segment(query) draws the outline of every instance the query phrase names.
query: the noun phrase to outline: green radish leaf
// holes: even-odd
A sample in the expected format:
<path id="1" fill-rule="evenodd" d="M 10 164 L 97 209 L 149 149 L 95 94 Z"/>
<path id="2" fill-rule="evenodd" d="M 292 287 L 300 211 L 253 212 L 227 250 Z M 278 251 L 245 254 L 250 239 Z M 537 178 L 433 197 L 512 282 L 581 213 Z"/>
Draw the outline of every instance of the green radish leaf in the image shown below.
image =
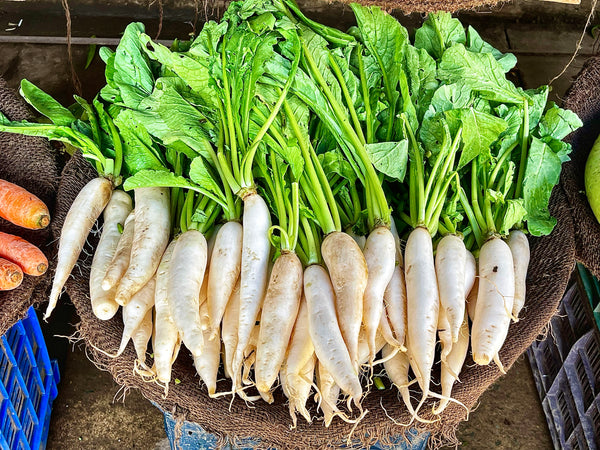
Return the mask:
<path id="1" fill-rule="evenodd" d="M 213 85 L 210 83 L 209 58 L 201 59 L 196 59 L 185 53 L 178 53 L 172 52 L 166 47 L 158 43 L 153 42 L 149 36 L 145 34 L 140 34 L 140 41 L 145 52 L 152 59 L 159 62 L 164 70 L 170 70 L 185 82 L 202 100 L 204 105 L 213 108 L 217 107 L 217 101 L 216 92 Z"/>
<path id="2" fill-rule="evenodd" d="M 438 76 L 440 80 L 448 84 L 457 82 L 462 80 L 467 87 L 479 93 L 482 98 L 497 102 L 521 104 L 527 96 L 523 91 L 519 91 L 511 82 L 506 79 L 503 69 L 492 55 L 488 53 L 477 53 L 469 51 L 461 44 L 456 44 L 445 51 L 439 64 L 438 71 Z"/>
<path id="3" fill-rule="evenodd" d="M 382 173 L 396 180 L 403 181 L 406 171 L 408 160 L 408 138 L 398 142 L 386 142 L 364 145 L 371 161 L 376 169 Z"/>
<path id="4" fill-rule="evenodd" d="M 541 137 L 550 136 L 558 140 L 562 139 L 575 130 L 581 127 L 583 124 L 581 120 L 576 114 L 569 110 L 562 109 L 552 102 L 550 102 L 550 107 L 539 122 L 539 136 Z"/>
<path id="5" fill-rule="evenodd" d="M 123 146 L 123 155 L 125 167 L 128 173 L 133 175 L 141 170 L 159 170 L 164 169 L 164 164 L 160 158 L 160 152 L 155 148 L 151 137 L 144 126 L 135 119 L 132 110 L 123 109 L 115 119 L 114 122 L 119 131 Z"/>
<path id="6" fill-rule="evenodd" d="M 556 219 L 551 216 L 548 210 L 548 206 L 551 193 L 554 186 L 558 183 L 562 164 L 560 157 L 546 144 L 533 136 L 529 151 L 523 186 L 524 205 L 527 211 L 527 226 L 530 233 L 535 236 L 540 236 L 549 234 L 556 224 Z"/>
<path id="7" fill-rule="evenodd" d="M 456 83 L 443 85 L 436 89 L 432 95 L 431 102 L 424 116 L 425 119 L 438 113 L 454 109 L 461 109 L 467 107 L 471 102 L 471 91 L 461 80 Z"/>
<path id="8" fill-rule="evenodd" d="M 467 41 L 466 45 L 467 49 L 473 52 L 484 53 L 491 53 L 505 72 L 509 72 L 517 64 L 517 58 L 511 53 L 504 54 L 483 40 L 476 30 L 469 25 L 467 33 Z"/>
<path id="9" fill-rule="evenodd" d="M 452 138 L 448 124 L 445 118 L 444 114 L 436 114 L 436 115 L 425 118 L 419 131 L 420 140 L 424 146 L 425 150 L 432 153 L 434 155 L 438 154 L 444 147 L 450 148 Z"/>
<path id="10" fill-rule="evenodd" d="M 166 170 L 142 170 L 127 178 L 123 185 L 125 191 L 143 187 L 173 187 L 186 188 L 195 187 L 195 185 L 184 177 L 182 176 L 177 176 L 171 172 Z"/>
<path id="11" fill-rule="evenodd" d="M 453 110 L 446 112 L 447 119 L 458 119 L 462 125 L 462 138 L 463 146 L 458 165 L 459 169 L 463 167 L 470 162 L 477 156 L 482 156 L 484 161 L 491 158 L 490 145 L 497 140 L 501 133 L 507 128 L 507 123 L 502 119 L 470 108 L 468 109 Z"/>
<path id="12" fill-rule="evenodd" d="M 507 127 L 500 135 L 498 140 L 499 144 L 497 155 L 501 155 L 510 147 L 521 140 L 521 133 L 520 131 L 523 124 L 523 110 L 518 106 L 513 106 L 509 107 L 503 104 L 496 108 L 496 115 L 501 118 L 507 123 Z"/>
<path id="13" fill-rule="evenodd" d="M 570 160 L 569 154 L 571 153 L 572 149 L 571 144 L 562 141 L 562 140 L 554 138 L 550 136 L 543 136 L 540 140 L 549 146 L 557 155 L 563 163 Z"/>
<path id="14" fill-rule="evenodd" d="M 103 62 L 106 63 L 108 62 L 109 58 L 114 57 L 115 52 L 111 49 L 103 46 L 99 50 L 99 55 Z"/>
<path id="15" fill-rule="evenodd" d="M 224 197 L 220 188 L 218 184 L 215 182 L 213 177 L 208 170 L 202 157 L 203 156 L 199 156 L 194 158 L 190 166 L 189 177 L 194 183 L 198 185 L 204 189 L 213 193 L 221 197 Z"/>
<path id="16" fill-rule="evenodd" d="M 97 44 L 91 44 L 88 48 L 87 58 L 86 59 L 86 63 L 83 70 L 87 70 L 91 64 L 93 60 L 96 53 Z M 95 38 L 97 36 L 93 35 L 92 34 L 91 38 Z"/>
<path id="17" fill-rule="evenodd" d="M 407 45 L 405 53 L 404 68 L 407 78 L 412 100 L 416 110 L 419 120 L 422 120 L 432 100 L 433 95 L 438 89 L 439 83 L 436 77 L 437 68 L 435 60 L 429 55 L 425 49 L 417 49 L 411 45 Z"/>
<path id="18" fill-rule="evenodd" d="M 191 220 L 193 222 L 200 223 L 198 224 L 204 223 L 208 220 L 208 216 L 207 215 L 201 208 L 197 208 L 193 214 Z"/>
<path id="19" fill-rule="evenodd" d="M 436 12 L 429 15 L 421 28 L 417 29 L 415 33 L 415 47 L 426 50 L 430 55 L 436 59 L 440 58 L 446 49 L 457 43 L 464 44 L 466 41 L 465 31 L 462 25 L 458 19 L 452 17 L 450 13 L 446 12 Z"/>
<path id="20" fill-rule="evenodd" d="M 25 79 L 21 80 L 21 87 L 20 92 L 23 98 L 34 108 L 40 113 L 50 119 L 55 125 L 62 126 L 68 126 L 76 120 L 73 114 L 50 96 L 32 83 Z"/>
<path id="21" fill-rule="evenodd" d="M 533 101 L 529 105 L 528 109 L 529 117 L 529 128 L 532 132 L 538 125 L 544 113 L 546 107 L 549 91 L 549 86 L 542 86 L 537 89 L 524 91 L 520 87 L 519 90 L 524 93 Z"/>
<path id="22" fill-rule="evenodd" d="M 503 235 L 507 235 L 514 226 L 520 222 L 525 218 L 527 214 L 527 210 L 525 208 L 523 199 L 510 199 L 506 201 L 506 205 L 503 217 L 499 227 L 499 232 Z"/>
<path id="23" fill-rule="evenodd" d="M 319 161 L 326 175 L 333 174 L 339 175 L 352 183 L 355 183 L 357 179 L 356 175 L 350 164 L 339 151 L 333 150 L 318 155 Z"/>
<path id="24" fill-rule="evenodd" d="M 116 50 L 114 60 L 114 72 L 112 75 L 113 82 L 119 89 L 124 103 L 129 107 L 136 108 L 143 99 L 152 93 L 154 86 L 154 77 L 151 70 L 149 60 L 141 45 L 140 36 L 144 31 L 144 24 L 134 22 L 128 25 L 124 33 Z"/>

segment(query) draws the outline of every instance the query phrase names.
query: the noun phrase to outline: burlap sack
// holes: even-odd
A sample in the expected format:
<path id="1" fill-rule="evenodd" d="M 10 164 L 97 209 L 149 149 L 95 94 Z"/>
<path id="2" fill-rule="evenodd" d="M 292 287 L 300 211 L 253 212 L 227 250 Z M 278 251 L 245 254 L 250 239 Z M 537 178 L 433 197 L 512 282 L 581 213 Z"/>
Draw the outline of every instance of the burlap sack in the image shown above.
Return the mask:
<path id="1" fill-rule="evenodd" d="M 577 113 L 585 125 L 568 137 L 574 148 L 570 162 L 566 164 L 562 172 L 561 181 L 571 207 L 575 231 L 576 258 L 593 272 L 595 276 L 600 277 L 600 226 L 590 207 L 585 193 L 584 174 L 586 161 L 593 144 L 600 134 L 600 57 L 593 57 L 587 61 L 566 95 L 565 106 Z"/>
<path id="2" fill-rule="evenodd" d="M 49 207 L 52 221 L 59 175 L 57 152 L 51 147 L 46 139 L 22 136 L 0 132 L 0 178 L 23 187 L 39 197 Z M 0 335 L 4 334 L 13 324 L 25 316 L 28 307 L 47 298 L 46 294 L 51 278 L 54 251 L 52 246 L 50 229 L 38 230 L 29 230 L 18 227 L 0 218 L 0 231 L 20 236 L 39 247 L 49 259 L 50 267 L 42 277 L 25 276 L 21 286 L 14 290 L 0 292 Z M 22 98 L 15 92 L 8 88 L 4 80 L 0 77 L 0 111 L 12 120 L 30 120 L 34 118 Z"/>
<path id="3" fill-rule="evenodd" d="M 291 423 L 285 399 L 278 389 L 272 406 L 260 401 L 249 407 L 237 398 L 230 406 L 230 397 L 210 399 L 200 384 L 187 349 L 182 350 L 174 366 L 173 379 L 179 379 L 180 383 L 171 383 L 167 397 L 163 398 L 164 391 L 156 384 L 144 381 L 133 373 L 135 355 L 131 342 L 122 357 L 114 359 L 96 349 L 115 354 L 123 330 L 120 313 L 110 321 L 102 322 L 93 315 L 89 300 L 88 281 L 90 256 L 84 255 L 67 286 L 67 291 L 81 318 L 79 332 L 86 342 L 95 363 L 101 368 L 108 370 L 120 385 L 139 389 L 145 397 L 159 405 L 163 410 L 173 412 L 175 417 L 198 423 L 207 431 L 223 438 L 234 440 L 248 438 L 260 439 L 263 444 L 281 449 L 298 449 L 336 447 L 344 444 L 350 435 L 355 446 L 362 447 L 379 440 L 384 442 L 405 431 L 409 416 L 404 405 L 398 400 L 396 388 L 372 392 L 366 398 L 363 405 L 369 412 L 356 428 L 336 418 L 328 429 L 319 420 L 310 425 L 299 419 L 298 429 L 290 430 Z M 551 236 L 531 240 L 531 263 L 527 282 L 528 294 L 522 320 L 511 326 L 507 340 L 499 355 L 507 370 L 542 331 L 557 309 L 574 265 L 574 248 L 573 226 L 569 208 L 562 190 L 559 185 L 553 192 L 550 209 L 559 222 Z M 79 156 L 72 159 L 64 169 L 59 189 L 54 231 L 58 237 L 59 228 L 74 197 L 84 184 L 95 175 L 89 164 Z M 461 375 L 462 382 L 455 386 L 453 396 L 471 409 L 482 393 L 501 375 L 495 365 L 484 367 L 475 366 L 470 356 Z M 412 424 L 420 430 L 432 432 L 431 444 L 455 441 L 454 430 L 467 415 L 463 407 L 451 404 L 438 421 L 432 424 Z M 218 384 L 218 391 L 230 390 L 229 383 L 224 381 Z M 434 418 L 425 411 L 432 411 L 430 404 L 422 409 L 424 417 Z M 311 411 L 316 415 L 315 406 L 311 402 Z"/>

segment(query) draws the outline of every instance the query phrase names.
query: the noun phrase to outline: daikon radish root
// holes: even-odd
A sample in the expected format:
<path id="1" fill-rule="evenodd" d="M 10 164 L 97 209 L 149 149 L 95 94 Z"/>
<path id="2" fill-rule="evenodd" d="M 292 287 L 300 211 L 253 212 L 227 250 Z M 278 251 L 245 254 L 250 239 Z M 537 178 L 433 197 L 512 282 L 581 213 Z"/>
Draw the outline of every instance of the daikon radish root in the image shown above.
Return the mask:
<path id="1" fill-rule="evenodd" d="M 367 239 L 364 251 L 364 256 L 368 270 L 368 276 L 366 289 L 364 293 L 363 314 L 363 322 L 366 330 L 367 338 L 370 350 L 369 361 L 372 362 L 375 358 L 376 351 L 375 346 L 376 335 L 379 327 L 384 307 L 384 294 L 394 272 L 396 260 L 395 257 L 396 249 L 394 237 L 389 228 L 381 226 L 371 231 Z"/>
<path id="2" fill-rule="evenodd" d="M 477 263 L 475 258 L 470 251 L 466 250 L 465 278 L 465 292 L 464 296 L 466 299 L 473 288 L 476 279 L 477 273 Z"/>
<path id="3" fill-rule="evenodd" d="M 471 337 L 473 359 L 477 365 L 488 365 L 492 359 L 497 363 L 500 370 L 504 373 L 504 369 L 499 359 L 498 354 L 508 333 L 513 305 L 515 290 L 514 268 L 512 254 L 508 245 L 501 238 L 491 238 L 483 244 L 480 251 L 479 260 L 479 281 L 477 301 Z"/>
<path id="4" fill-rule="evenodd" d="M 212 330 L 211 339 L 217 336 L 215 333 L 221 322 L 227 303 L 231 297 L 240 273 L 242 249 L 242 236 L 243 232 L 241 223 L 231 221 L 223 225 L 217 233 L 214 247 L 210 261 L 209 267 L 218 268 L 209 272 L 208 279 L 208 291 L 207 296 L 210 321 L 209 327 Z"/>
<path id="5" fill-rule="evenodd" d="M 113 297 L 116 293 L 116 287 L 120 280 L 127 270 L 130 260 L 135 224 L 135 210 L 132 210 L 129 214 L 124 223 L 123 230 L 112 258 L 107 267 L 106 272 L 102 281 L 102 289 L 106 291 L 114 290 Z"/>
<path id="6" fill-rule="evenodd" d="M 472 288 L 469 293 L 467 297 L 467 311 L 469 318 L 472 322 L 474 321 L 477 302 L 478 293 L 479 287 L 479 281 L 478 276 L 474 282 Z"/>
<path id="7" fill-rule="evenodd" d="M 384 307 L 381 317 L 378 329 L 379 334 L 383 337 L 386 342 L 395 347 L 404 349 L 403 345 L 398 341 L 397 341 L 391 328 L 387 314 L 386 310 Z"/>
<path id="8" fill-rule="evenodd" d="M 318 403 L 319 407 L 323 413 L 325 426 L 328 428 L 335 416 L 346 416 L 337 406 L 340 393 L 340 389 L 331 375 L 319 360 L 317 366 L 317 385 L 319 390 L 317 394 L 315 394 L 315 399 Z"/>
<path id="9" fill-rule="evenodd" d="M 397 264 L 393 272 L 392 277 L 386 288 L 384 295 L 384 310 L 382 314 L 382 322 L 386 318 L 392 333 L 393 341 L 386 339 L 390 344 L 398 347 L 402 350 L 406 349 L 404 345 L 406 333 L 406 287 L 405 283 L 404 268 L 397 260 Z"/>
<path id="10" fill-rule="evenodd" d="M 306 404 L 309 398 L 314 379 L 314 373 L 317 359 L 315 355 L 313 354 L 302 369 L 299 374 L 288 374 L 282 382 L 282 387 L 286 396 L 288 397 L 289 405 L 289 412 L 293 423 L 290 429 L 295 429 L 297 425 L 297 419 L 296 412 L 300 413 L 308 423 L 313 422 L 310 413 L 306 408 Z"/>
<path id="11" fill-rule="evenodd" d="M 392 346 L 388 344 L 382 348 L 382 356 L 384 360 L 383 364 L 389 379 L 398 389 L 405 404 L 410 414 L 414 417 L 417 417 L 411 402 L 409 388 L 409 376 L 410 360 L 407 352 L 397 352 L 393 357 L 389 358 L 389 356 L 397 350 Z"/>
<path id="12" fill-rule="evenodd" d="M 152 336 L 153 324 L 152 315 L 152 307 L 147 312 L 139 325 L 132 335 L 132 339 L 136 353 L 138 362 L 143 369 L 150 370 L 146 365 L 146 354 L 148 343 Z"/>
<path id="13" fill-rule="evenodd" d="M 363 311 L 363 301 L 368 279 L 368 271 L 366 262 L 363 254 L 356 242 L 346 233 L 334 232 L 326 236 L 321 246 L 322 256 L 327 267 L 335 295 L 334 299 L 341 332 L 353 365 L 357 371 L 358 363 L 358 337 L 362 321 Z"/>
<path id="14" fill-rule="evenodd" d="M 225 375 L 229 378 L 232 378 L 232 363 L 237 343 L 238 324 L 239 312 L 239 277 L 230 298 L 227 304 L 223 316 L 221 330 L 221 339 L 223 343 L 225 357 L 223 359 Z"/>
<path id="15" fill-rule="evenodd" d="M 438 244 L 435 260 L 435 268 L 437 279 L 441 308 L 443 309 L 447 319 L 452 342 L 458 341 L 458 335 L 464 315 L 465 303 L 465 281 L 466 249 L 463 241 L 460 237 L 450 234 L 448 234 L 441 239 Z"/>
<path id="16" fill-rule="evenodd" d="M 443 364 L 445 362 L 448 355 L 451 351 L 453 344 L 453 339 L 448 318 L 445 311 L 442 306 L 440 301 L 440 308 L 438 316 L 438 335 L 440 340 L 441 348 L 441 360 Z M 463 303 L 464 305 L 464 298 Z"/>
<path id="17" fill-rule="evenodd" d="M 178 330 L 171 316 L 167 293 L 167 288 L 168 272 L 173 250 L 175 246 L 175 241 L 172 241 L 167 247 L 161 259 L 156 275 L 155 304 L 154 341 L 153 339 L 154 369 L 158 380 L 167 386 L 171 380 L 171 367 L 178 353 L 181 341 Z"/>
<path id="18" fill-rule="evenodd" d="M 299 308 L 303 284 L 303 269 L 301 261 L 295 253 L 291 252 L 282 254 L 275 262 L 263 304 L 260 322 L 260 330 L 257 347 L 255 369 L 256 386 L 259 392 L 263 394 L 269 392 L 278 375 L 286 353 Z"/>
<path id="19" fill-rule="evenodd" d="M 366 244 L 367 238 L 367 237 L 363 235 L 359 235 L 353 232 L 352 228 L 351 227 L 347 229 L 346 229 L 345 233 L 349 235 L 357 244 L 361 250 L 361 251 L 364 250 Z"/>
<path id="20" fill-rule="evenodd" d="M 442 398 L 439 404 L 433 411 L 434 414 L 440 414 L 445 409 L 449 402 L 452 392 L 452 388 L 455 381 L 459 379 L 459 375 L 467 355 L 469 344 L 469 337 L 468 316 L 465 311 L 463 322 L 460 329 L 458 341 L 453 343 L 451 351 L 447 355 L 446 359 L 442 361 L 440 378 L 442 389 Z"/>
<path id="21" fill-rule="evenodd" d="M 260 329 L 258 324 L 254 326 L 249 338 L 248 343 L 244 351 L 243 369 L 242 376 L 242 382 L 247 386 L 255 384 L 250 378 L 250 374 L 256 360 L 256 351 Z M 260 393 L 262 398 L 269 403 L 272 402 L 271 394 L 267 392 L 268 393 Z"/>
<path id="22" fill-rule="evenodd" d="M 101 176 L 92 180 L 85 185 L 75 199 L 65 219 L 61 232 L 56 267 L 48 306 L 44 315 L 44 320 L 48 319 L 55 307 L 62 289 L 75 265 L 91 229 L 99 216 L 109 202 L 113 189 L 111 181 Z"/>
<path id="23" fill-rule="evenodd" d="M 268 279 L 268 271 L 270 250 L 271 246 L 268 237 L 268 233 L 271 226 L 270 212 L 263 198 L 253 192 L 244 198 L 242 253 L 240 279 L 240 300 L 238 326 L 238 336 L 236 348 L 232 364 L 234 386 L 237 385 L 236 380 L 240 373 L 243 360 L 243 355 L 261 308 L 265 293 Z"/>
<path id="24" fill-rule="evenodd" d="M 96 317 L 102 320 L 108 320 L 114 316 L 118 309 L 119 305 L 114 301 L 115 289 L 110 289 L 106 292 L 102 287 L 102 283 L 108 267 L 114 255 L 121 237 L 119 226 L 123 226 L 125 221 L 132 209 L 132 200 L 130 196 L 123 191 L 115 190 L 112 194 L 111 198 L 104 211 L 103 216 L 104 222 L 101 236 L 95 251 L 91 267 L 89 284 L 92 309 Z"/>
<path id="25" fill-rule="evenodd" d="M 148 311 L 151 311 L 154 304 L 156 282 L 155 278 L 151 278 L 145 286 L 134 295 L 129 303 L 123 309 L 123 320 L 124 328 L 121 343 L 116 356 L 121 355 L 125 349 L 127 344 L 134 334 L 136 329 L 140 326 Z"/>
<path id="26" fill-rule="evenodd" d="M 221 344 L 218 339 L 209 339 L 211 333 L 207 323 L 204 333 L 204 345 L 200 354 L 194 357 L 194 365 L 197 372 L 206 385 L 209 396 L 214 398 L 216 393 L 216 387 L 217 375 L 220 362 Z M 208 307 L 205 301 L 200 308 L 200 316 L 208 318 Z"/>
<path id="27" fill-rule="evenodd" d="M 314 346 L 317 357 L 326 369 L 333 377 L 344 393 L 348 395 L 348 403 L 353 400 L 357 407 L 361 408 L 360 403 L 362 391 L 355 364 L 350 357 L 339 326 L 335 308 L 335 296 L 332 285 L 327 272 L 324 268 L 318 265 L 311 265 L 304 270 L 304 291 L 308 307 L 309 327 L 309 333 Z M 356 349 L 358 359 L 358 334 L 357 336 Z"/>
<path id="28" fill-rule="evenodd" d="M 199 296 L 207 262 L 207 244 L 204 235 L 198 231 L 192 229 L 180 235 L 177 239 L 174 246 L 167 272 L 167 296 L 171 317 L 181 336 L 184 344 L 192 354 L 194 360 L 201 356 L 204 342 L 200 314 Z"/>
<path id="29" fill-rule="evenodd" d="M 410 233 L 405 250 L 405 268 L 407 299 L 407 337 L 410 347 L 411 366 L 423 393 L 421 405 L 429 394 L 431 371 L 434 361 L 439 309 L 439 297 L 433 255 L 432 239 L 427 229 L 418 226 Z"/>
<path id="30" fill-rule="evenodd" d="M 126 272 L 120 280 L 116 290 L 115 301 L 121 305 L 126 305 L 132 295 L 140 289 L 155 273 L 168 242 L 170 233 L 169 188 L 148 187 L 150 188 L 138 188 L 134 189 L 135 201 L 135 224 L 129 265 Z"/>
<path id="31" fill-rule="evenodd" d="M 515 278 L 515 287 L 514 300 L 512 312 L 513 319 L 517 322 L 521 310 L 524 305 L 526 297 L 526 280 L 528 267 L 530 259 L 530 253 L 529 242 L 526 235 L 522 231 L 514 230 L 510 232 L 507 243 L 510 248 L 513 258 Z"/>

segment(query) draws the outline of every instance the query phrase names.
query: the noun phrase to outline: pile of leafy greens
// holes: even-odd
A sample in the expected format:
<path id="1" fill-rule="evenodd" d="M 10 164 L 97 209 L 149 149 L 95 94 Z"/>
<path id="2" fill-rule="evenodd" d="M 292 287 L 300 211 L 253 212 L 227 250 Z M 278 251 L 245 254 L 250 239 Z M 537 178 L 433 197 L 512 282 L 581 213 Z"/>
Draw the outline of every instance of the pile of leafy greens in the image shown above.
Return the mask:
<path id="1" fill-rule="evenodd" d="M 514 55 L 501 53 L 448 13 L 431 14 L 410 40 L 408 31 L 380 8 L 352 5 L 357 25 L 343 32 L 309 20 L 291 0 L 249 0 L 231 3 L 221 22 L 208 22 L 192 41 L 176 41 L 170 49 L 151 40 L 140 23 L 129 24 L 115 52 L 105 47 L 99 52 L 106 65 L 106 84 L 90 104 L 81 98 L 67 110 L 30 83 L 23 81 L 22 96 L 52 123 L 12 122 L 0 115 L 0 130 L 48 137 L 80 148 L 100 172 L 123 184 L 126 190 L 144 186 L 166 186 L 175 189 L 171 206 L 181 213 L 173 228 L 184 230 L 189 222 L 203 223 L 206 231 L 216 220 L 240 220 L 243 195 L 256 190 L 266 197 L 280 229 L 279 245 L 294 246 L 298 226 L 294 222 L 302 221 L 298 252 L 309 262 L 309 238 L 319 228 L 323 234 L 342 228 L 363 236 L 378 225 L 389 225 L 393 215 L 397 225 L 424 226 L 433 234 L 461 233 L 470 248 L 476 249 L 492 234 L 506 235 L 512 228 L 522 228 L 537 236 L 550 234 L 556 222 L 548 210 L 550 195 L 571 149 L 562 139 L 582 124 L 575 114 L 548 101 L 548 86 L 526 91 L 507 80 L 507 73 L 517 64 Z"/>

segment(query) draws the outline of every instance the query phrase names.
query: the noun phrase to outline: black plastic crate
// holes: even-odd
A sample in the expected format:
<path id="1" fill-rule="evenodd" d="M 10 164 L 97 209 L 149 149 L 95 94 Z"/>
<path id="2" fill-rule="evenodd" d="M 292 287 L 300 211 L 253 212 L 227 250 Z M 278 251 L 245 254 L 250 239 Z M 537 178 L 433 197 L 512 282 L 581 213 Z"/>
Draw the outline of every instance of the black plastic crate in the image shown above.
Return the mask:
<path id="1" fill-rule="evenodd" d="M 600 296 L 600 284 L 588 273 L 581 273 L 582 268 L 578 267 L 576 280 L 565 293 L 556 316 L 551 320 L 549 331 L 544 339 L 533 343 L 527 353 L 555 449 L 597 449 L 600 442 L 600 333 L 597 327 L 593 311 L 594 303 L 587 295 Z"/>

